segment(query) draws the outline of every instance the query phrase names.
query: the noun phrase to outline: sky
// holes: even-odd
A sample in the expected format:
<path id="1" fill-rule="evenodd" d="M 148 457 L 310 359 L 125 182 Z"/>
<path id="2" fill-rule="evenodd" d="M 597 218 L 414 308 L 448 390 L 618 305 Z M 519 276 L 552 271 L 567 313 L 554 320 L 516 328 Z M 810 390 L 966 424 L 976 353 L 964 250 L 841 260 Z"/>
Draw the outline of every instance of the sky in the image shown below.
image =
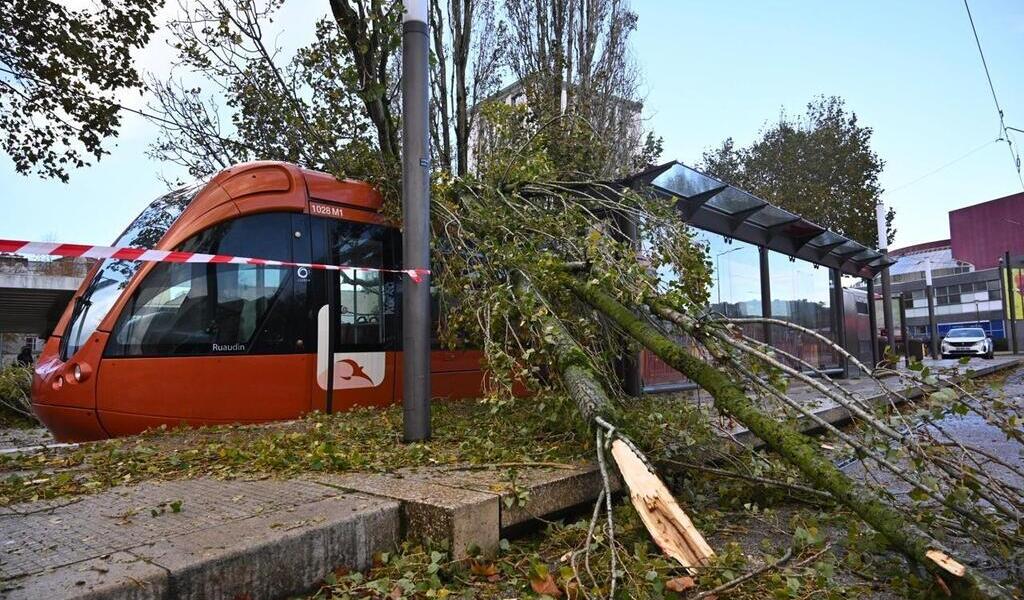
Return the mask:
<path id="1" fill-rule="evenodd" d="M 665 139 L 665 158 L 695 164 L 703 152 L 731 136 L 740 145 L 748 144 L 784 110 L 795 116 L 817 95 L 838 95 L 857 115 L 860 123 L 873 129 L 872 147 L 886 163 L 881 178 L 884 202 L 896 209 L 896 247 L 948 237 L 947 211 L 1022 191 L 1006 143 L 994 141 L 999 135 L 998 119 L 962 0 L 828 0 L 730 0 L 632 0 L 640 21 L 632 42 L 635 59 L 644 72 L 643 97 L 646 125 Z M 108 244 L 149 201 L 167 190 L 159 176 L 182 176 L 181 170 L 145 156 L 158 129 L 140 117 L 125 115 L 120 137 L 107 143 L 111 153 L 97 164 L 73 172 L 68 183 L 17 174 L 9 157 L 0 157 L 0 238 Z M 972 0 L 971 8 L 1007 125 L 1024 129 L 1024 3 L 1019 0 Z M 305 1 L 288 3 L 275 21 L 273 34 L 285 46 L 297 46 L 311 38 L 314 15 Z M 169 71 L 174 55 L 160 35 L 136 56 L 141 69 L 162 74 Z M 136 93 L 124 95 L 123 104 L 142 108 L 147 100 Z M 1024 146 L 1024 134 L 1016 134 L 1017 146 Z"/>

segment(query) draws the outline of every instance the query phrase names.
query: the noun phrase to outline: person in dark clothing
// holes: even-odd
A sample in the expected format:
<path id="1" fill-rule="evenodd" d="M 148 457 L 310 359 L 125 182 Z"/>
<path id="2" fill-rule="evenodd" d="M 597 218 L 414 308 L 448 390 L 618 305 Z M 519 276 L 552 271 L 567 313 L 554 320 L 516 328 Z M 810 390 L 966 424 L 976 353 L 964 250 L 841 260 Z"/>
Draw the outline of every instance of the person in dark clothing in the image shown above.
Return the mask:
<path id="1" fill-rule="evenodd" d="M 21 350 L 16 359 L 16 360 L 19 365 L 27 367 L 33 365 L 34 359 L 30 348 L 27 344 Z"/>

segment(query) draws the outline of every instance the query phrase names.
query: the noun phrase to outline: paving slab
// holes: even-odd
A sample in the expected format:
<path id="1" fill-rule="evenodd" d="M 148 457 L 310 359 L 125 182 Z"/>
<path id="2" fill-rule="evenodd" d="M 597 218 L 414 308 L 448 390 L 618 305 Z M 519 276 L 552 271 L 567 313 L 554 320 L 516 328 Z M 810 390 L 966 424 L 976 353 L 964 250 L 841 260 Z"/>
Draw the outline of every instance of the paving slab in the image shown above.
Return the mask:
<path id="1" fill-rule="evenodd" d="M 0 588 L 0 596 L 6 600 L 29 600 L 74 598 L 84 600 L 162 600 L 170 598 L 167 571 L 162 567 L 148 563 L 139 557 L 125 552 L 115 552 L 108 555 L 37 573 L 24 578 L 4 582 Z"/>
<path id="2" fill-rule="evenodd" d="M 272 599 L 309 590 L 337 567 L 363 571 L 371 566 L 373 553 L 392 550 L 400 542 L 397 502 L 364 495 L 338 495 L 320 501 L 289 508 L 199 531 L 187 536 L 178 536 L 132 549 L 133 554 L 167 570 L 169 598 L 239 598 Z"/>
<path id="3" fill-rule="evenodd" d="M 392 549 L 399 541 L 399 502 L 385 498 L 344 492 L 311 482 L 298 480 L 230 481 L 199 479 L 164 482 L 148 482 L 81 497 L 74 502 L 15 505 L 17 512 L 0 516 L 0 586 L 6 598 L 234 598 L 239 597 L 274 598 L 305 591 L 338 565 L 359 569 L 369 567 L 373 552 Z M 180 500 L 179 513 L 171 507 Z"/>

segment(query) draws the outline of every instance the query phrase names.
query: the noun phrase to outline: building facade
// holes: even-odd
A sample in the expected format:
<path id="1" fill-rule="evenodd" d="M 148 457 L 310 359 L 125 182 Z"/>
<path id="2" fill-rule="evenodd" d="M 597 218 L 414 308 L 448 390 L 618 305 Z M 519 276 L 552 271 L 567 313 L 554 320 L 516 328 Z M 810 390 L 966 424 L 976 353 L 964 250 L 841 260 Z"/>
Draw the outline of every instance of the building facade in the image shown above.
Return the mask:
<path id="1" fill-rule="evenodd" d="M 1013 255 L 1024 255 L 1024 192 L 1011 195 L 949 212 L 950 239 L 952 255 L 958 259 L 972 265 L 977 270 L 996 268 L 1000 265 L 999 259 L 1007 252 Z"/>
<path id="2" fill-rule="evenodd" d="M 23 348 L 28 346 L 34 357 L 38 356 L 47 337 L 93 263 L 91 259 L 30 260 L 26 257 L 0 254 L 0 318 L 0 367 L 14 362 Z"/>
<path id="3" fill-rule="evenodd" d="M 933 302 L 937 334 L 940 339 L 953 327 L 975 326 L 983 328 L 995 341 L 997 351 L 1010 348 L 1008 337 L 1015 327 L 1011 326 L 1008 293 L 1014 295 L 1018 318 L 1024 316 L 1024 301 L 1018 276 L 1024 268 L 1024 192 L 948 212 L 950 238 L 892 250 L 889 255 L 898 261 L 890 268 L 894 294 L 898 294 L 906 315 L 908 338 L 926 341 L 931 337 L 926 290 L 926 274 L 930 269 L 933 281 Z M 1014 276 L 1008 283 L 1003 263 L 1008 253 Z M 1018 344 L 1024 343 L 1024 326 L 1018 334 Z"/>

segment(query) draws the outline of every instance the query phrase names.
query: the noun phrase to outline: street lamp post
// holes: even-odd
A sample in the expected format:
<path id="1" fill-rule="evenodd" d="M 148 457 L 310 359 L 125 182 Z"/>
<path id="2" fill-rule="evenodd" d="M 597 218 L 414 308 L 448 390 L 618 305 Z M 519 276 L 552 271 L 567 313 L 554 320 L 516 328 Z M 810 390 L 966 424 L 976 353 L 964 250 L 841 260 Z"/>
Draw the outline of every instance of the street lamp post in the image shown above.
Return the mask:
<path id="1" fill-rule="evenodd" d="M 895 352 L 895 336 L 891 303 L 891 279 L 888 265 L 882 267 L 881 276 L 883 321 L 886 332 L 887 342 Z M 887 254 L 887 228 L 885 220 L 885 209 L 883 201 L 879 199 L 876 205 L 876 218 L 878 234 L 878 249 L 883 255 Z"/>
<path id="2" fill-rule="evenodd" d="M 430 186 L 429 112 L 429 61 L 428 0 L 404 0 L 402 47 L 402 191 L 403 223 L 403 269 L 430 270 L 430 235 L 429 230 Z M 403 284 L 403 431 L 406 443 L 430 439 L 430 329 L 431 325 L 430 276 L 428 272 L 419 278 L 405 277 Z"/>

